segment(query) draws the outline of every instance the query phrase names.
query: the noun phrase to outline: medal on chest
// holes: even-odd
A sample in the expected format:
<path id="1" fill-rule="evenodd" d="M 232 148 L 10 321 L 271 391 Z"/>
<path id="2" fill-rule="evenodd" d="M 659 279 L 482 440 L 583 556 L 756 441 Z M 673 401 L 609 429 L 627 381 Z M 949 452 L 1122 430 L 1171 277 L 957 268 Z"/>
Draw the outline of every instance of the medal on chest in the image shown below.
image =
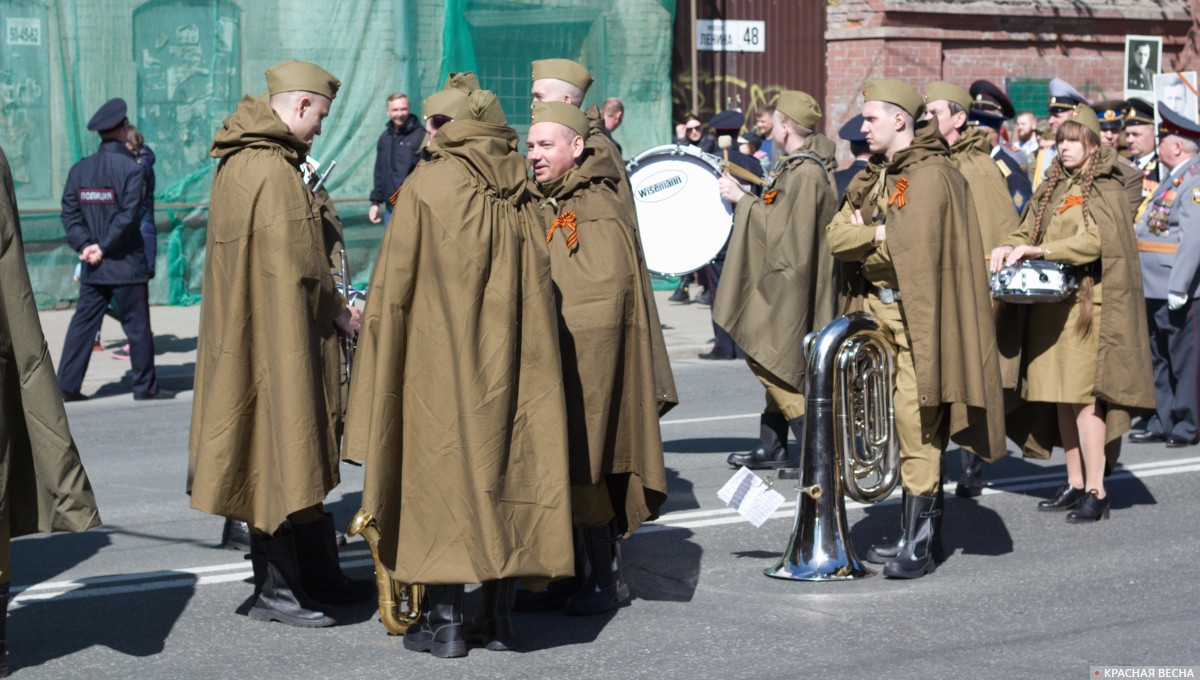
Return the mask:
<path id="1" fill-rule="evenodd" d="M 1177 197 L 1176 189 L 1185 177 L 1181 175 L 1172 181 L 1172 185 L 1150 203 L 1147 219 L 1147 228 L 1150 233 L 1156 236 L 1169 236 L 1169 220 L 1172 207 Z"/>

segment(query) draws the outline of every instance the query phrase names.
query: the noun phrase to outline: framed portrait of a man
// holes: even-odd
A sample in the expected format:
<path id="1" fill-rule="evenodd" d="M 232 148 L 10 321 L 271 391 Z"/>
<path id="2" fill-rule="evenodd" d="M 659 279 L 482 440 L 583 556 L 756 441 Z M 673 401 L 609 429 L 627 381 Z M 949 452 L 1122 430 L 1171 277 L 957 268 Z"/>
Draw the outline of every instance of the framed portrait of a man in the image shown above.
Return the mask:
<path id="1" fill-rule="evenodd" d="M 1153 91 L 1153 77 L 1160 72 L 1162 51 L 1162 37 L 1127 35 L 1125 39 L 1125 61 L 1126 65 L 1125 84 L 1125 98 L 1136 96 L 1143 97 Z"/>
<path id="2" fill-rule="evenodd" d="M 1156 104 L 1161 104 L 1171 109 L 1175 112 L 1193 121 L 1197 121 L 1198 113 L 1197 78 L 1197 73 L 1191 71 L 1180 73 L 1168 73 L 1156 75 L 1154 79 L 1155 95 Z M 1160 119 L 1156 105 L 1156 122 Z"/>

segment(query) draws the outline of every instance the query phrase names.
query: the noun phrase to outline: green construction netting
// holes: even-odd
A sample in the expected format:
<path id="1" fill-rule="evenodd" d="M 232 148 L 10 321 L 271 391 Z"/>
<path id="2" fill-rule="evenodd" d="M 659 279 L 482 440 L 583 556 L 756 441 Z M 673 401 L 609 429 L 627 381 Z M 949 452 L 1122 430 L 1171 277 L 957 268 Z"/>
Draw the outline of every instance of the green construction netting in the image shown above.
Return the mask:
<path id="1" fill-rule="evenodd" d="M 669 69 L 675 0 L 241 0 L 1 0 L 0 9 L 0 142 L 13 169 L 34 292 L 41 307 L 71 303 L 79 292 L 72 275 L 77 258 L 65 243 L 58 211 L 67 173 L 74 162 L 94 151 L 99 139 L 85 127 L 97 106 L 118 95 L 130 104 L 130 118 L 156 153 L 156 221 L 159 234 L 156 278 L 150 283 L 151 301 L 156 304 L 192 304 L 199 300 L 203 272 L 206 206 L 214 163 L 207 154 L 213 133 L 243 94 L 265 92 L 264 69 L 287 58 L 316 62 L 344 81 L 311 155 L 338 163 L 327 184 L 344 221 L 353 281 L 365 284 L 384 227 L 366 220 L 377 140 L 385 125 L 385 97 L 396 90 L 409 93 L 416 114 L 421 99 L 440 87 L 447 72 L 475 70 L 484 86 L 498 93 L 511 125 L 523 134 L 529 124 L 530 61 L 550 57 L 570 57 L 588 66 L 595 79 L 584 106 L 615 96 L 626 104 L 624 122 L 614 135 L 628 156 L 669 141 L 670 92 Z"/>

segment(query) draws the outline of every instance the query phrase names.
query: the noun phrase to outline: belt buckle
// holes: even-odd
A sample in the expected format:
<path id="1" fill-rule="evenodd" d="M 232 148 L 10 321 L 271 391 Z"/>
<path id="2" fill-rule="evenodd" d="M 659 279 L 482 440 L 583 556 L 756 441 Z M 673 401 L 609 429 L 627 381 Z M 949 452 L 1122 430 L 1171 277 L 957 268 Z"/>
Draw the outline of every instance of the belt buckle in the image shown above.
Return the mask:
<path id="1" fill-rule="evenodd" d="M 882 303 L 890 305 L 895 303 L 895 295 L 893 289 L 880 287 L 882 288 L 878 288 L 878 295 Z"/>

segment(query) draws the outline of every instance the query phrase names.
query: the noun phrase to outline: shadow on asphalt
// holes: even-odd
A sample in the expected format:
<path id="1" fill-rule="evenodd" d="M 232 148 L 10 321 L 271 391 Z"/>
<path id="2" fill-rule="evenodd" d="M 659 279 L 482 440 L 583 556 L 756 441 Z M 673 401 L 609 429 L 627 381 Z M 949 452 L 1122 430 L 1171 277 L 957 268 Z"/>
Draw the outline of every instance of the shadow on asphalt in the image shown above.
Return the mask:
<path id="1" fill-rule="evenodd" d="M 190 362 L 183 364 L 156 367 L 156 376 L 160 387 L 176 392 L 194 390 L 195 374 L 195 364 Z M 118 381 L 104 384 L 93 394 L 88 398 L 93 399 L 129 394 L 132 390 L 132 371 L 126 371 Z"/>
<path id="2" fill-rule="evenodd" d="M 663 442 L 664 453 L 701 454 L 739 452 L 754 450 L 760 442 L 757 438 L 740 437 L 702 437 L 704 438 L 676 439 Z"/>
<path id="3" fill-rule="evenodd" d="M 108 532 L 97 528 L 80 534 L 70 533 L 41 534 L 12 541 L 11 570 L 14 585 L 30 585 L 52 580 L 64 572 L 86 561 L 113 543 Z"/>

